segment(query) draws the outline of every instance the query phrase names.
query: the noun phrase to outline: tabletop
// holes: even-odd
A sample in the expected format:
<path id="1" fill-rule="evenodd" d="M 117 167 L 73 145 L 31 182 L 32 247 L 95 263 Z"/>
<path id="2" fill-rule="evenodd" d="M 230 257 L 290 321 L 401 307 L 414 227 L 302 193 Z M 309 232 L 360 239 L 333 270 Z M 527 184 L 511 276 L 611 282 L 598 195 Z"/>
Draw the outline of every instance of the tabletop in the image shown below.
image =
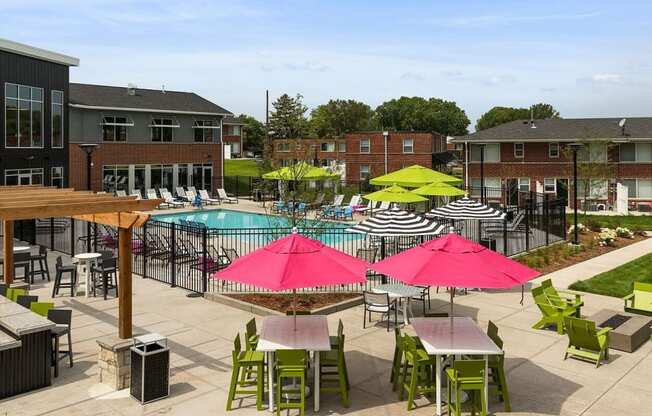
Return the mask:
<path id="1" fill-rule="evenodd" d="M 29 246 L 14 246 L 13 248 L 13 252 L 21 252 L 31 250 L 31 247 Z"/>
<path id="2" fill-rule="evenodd" d="M 100 253 L 80 253 L 78 254 L 77 254 L 73 257 L 79 260 L 83 260 L 96 259 L 102 256 L 101 255 Z"/>
<path id="3" fill-rule="evenodd" d="M 377 286 L 378 287 L 373 288 L 373 292 L 380 293 L 386 293 L 391 296 L 398 297 L 419 297 L 422 293 L 422 289 L 416 287 L 398 283 L 391 283 Z"/>
<path id="4" fill-rule="evenodd" d="M 465 317 L 454 317 L 452 329 L 451 326 L 451 318 L 412 318 L 411 323 L 416 333 L 428 354 L 433 355 L 446 355 L 450 354 L 471 355 L 497 355 L 502 354 L 502 350 L 479 328 L 471 318 Z"/>
<path id="5" fill-rule="evenodd" d="M 324 315 L 304 315 L 296 317 L 296 331 L 294 327 L 294 316 L 269 316 L 264 318 L 257 347 L 257 351 L 275 351 L 281 349 L 302 349 L 310 351 L 330 351 L 330 344 L 327 319 Z"/>

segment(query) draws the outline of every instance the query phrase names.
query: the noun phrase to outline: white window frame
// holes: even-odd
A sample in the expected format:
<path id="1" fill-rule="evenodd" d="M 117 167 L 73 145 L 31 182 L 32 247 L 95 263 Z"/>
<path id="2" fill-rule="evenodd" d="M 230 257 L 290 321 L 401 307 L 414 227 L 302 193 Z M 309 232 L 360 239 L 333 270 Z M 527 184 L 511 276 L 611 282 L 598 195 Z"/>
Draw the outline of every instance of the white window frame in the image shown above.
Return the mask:
<path id="1" fill-rule="evenodd" d="M 150 130 L 150 136 L 151 142 L 156 143 L 173 143 L 175 138 L 174 129 L 181 127 L 179 123 L 174 119 L 170 118 L 158 118 L 153 118 L 149 126 Z M 171 136 L 169 140 L 163 140 L 163 129 L 170 129 Z M 161 140 L 154 140 L 154 129 L 158 129 L 156 128 L 161 129 Z M 169 121 L 171 124 L 165 124 L 164 121 Z"/>
<path id="2" fill-rule="evenodd" d="M 529 177 L 519 177 L 518 180 L 518 190 L 521 192 L 529 192 L 531 189 L 531 181 Z M 524 190 L 520 187 L 524 186 L 523 187 L 527 186 L 527 190 Z M 527 183 L 522 185 L 522 182 Z"/>
<path id="3" fill-rule="evenodd" d="M 500 177 L 484 177 L 484 186 L 486 190 L 486 196 L 489 198 L 500 198 L 501 194 L 502 185 L 502 181 Z M 478 177 L 470 178 L 471 192 L 470 192 L 472 197 L 480 197 L 480 191 L 482 180 L 482 178 Z"/>
<path id="4" fill-rule="evenodd" d="M 216 143 L 215 137 L 215 133 L 213 133 L 213 138 L 209 141 L 206 140 L 206 133 L 205 135 L 206 130 L 217 130 L 220 128 L 219 124 L 215 124 L 215 120 L 195 120 L 192 127 L 193 131 L 193 143 Z M 195 136 L 196 131 L 202 131 L 202 141 L 197 141 Z M 209 122 L 211 124 L 205 124 Z"/>
<path id="5" fill-rule="evenodd" d="M 65 107 L 64 105 L 65 101 L 64 92 L 59 90 L 51 90 L 50 94 L 51 108 L 51 147 L 61 149 L 59 148 L 64 148 L 65 134 Z M 54 146 L 54 110 L 55 106 L 61 107 L 61 146 Z M 55 92 L 61 94 L 61 103 L 54 103 L 53 97 Z"/>
<path id="6" fill-rule="evenodd" d="M 43 185 L 45 180 L 44 175 L 44 168 L 20 168 L 18 169 L 6 169 L 4 172 L 4 182 L 6 185 L 8 176 L 16 176 L 19 178 L 18 182 L 20 185 L 20 176 L 25 175 L 30 175 L 30 181 L 29 185 L 34 184 L 32 180 L 33 175 L 40 173 L 41 177 L 41 185 Z M 8 173 L 11 172 L 11 174 Z"/>
<path id="7" fill-rule="evenodd" d="M 286 153 L 290 152 L 290 143 L 284 142 L 278 142 L 280 143 L 276 143 L 276 152 Z"/>
<path id="8" fill-rule="evenodd" d="M 4 105 L 3 109 L 4 113 L 4 140 L 5 149 L 41 149 L 45 148 L 44 137 L 44 132 L 45 96 L 44 98 L 45 91 L 43 88 L 20 84 L 5 82 L 2 95 L 4 98 Z M 7 99 L 14 99 L 18 102 L 17 123 L 17 138 L 18 146 L 7 146 Z M 20 101 L 28 101 L 30 106 L 30 146 L 20 146 Z M 33 135 L 32 132 L 32 124 L 33 118 L 31 105 L 33 102 L 41 104 L 41 146 L 32 146 Z M 10 85 L 15 85 L 18 89 L 18 93 L 16 98 L 6 96 L 7 86 Z M 20 98 L 20 87 L 30 88 L 30 100 Z M 33 89 L 41 90 L 41 101 L 34 100 L 31 96 Z"/>
<path id="9" fill-rule="evenodd" d="M 335 143 L 333 142 L 321 142 L 320 145 L 320 151 L 323 152 L 335 152 Z"/>
<path id="10" fill-rule="evenodd" d="M 369 154 L 371 149 L 371 143 L 370 139 L 366 138 L 362 138 L 364 139 L 360 139 L 359 148 L 359 153 Z M 363 142 L 366 143 L 366 151 L 363 150 Z"/>
<path id="11" fill-rule="evenodd" d="M 488 143 L 484 145 L 484 163 L 497 163 L 501 162 L 501 148 L 500 143 Z M 478 160 L 473 159 L 473 153 L 474 153 L 473 149 L 482 148 L 480 144 L 471 144 L 469 151 L 469 159 L 471 163 L 480 163 L 480 158 L 476 159 Z M 487 147 L 497 147 L 497 156 L 498 156 L 496 160 L 491 160 L 487 158 Z"/>
<path id="12" fill-rule="evenodd" d="M 633 191 L 635 192 L 636 196 L 632 197 L 633 196 L 628 195 L 628 199 L 633 200 L 641 200 L 646 201 L 651 199 L 652 195 L 648 196 L 640 196 L 639 188 L 641 180 L 642 181 L 652 181 L 652 178 L 623 178 L 622 180 L 634 181 L 634 184 L 635 188 Z M 632 191 L 628 189 L 628 193 Z"/>
<path id="13" fill-rule="evenodd" d="M 64 167 L 62 166 L 55 166 L 50 168 L 50 185 L 54 187 L 55 171 L 58 169 L 62 170 L 61 171 L 61 175 L 56 177 L 61 180 L 61 187 L 65 186 L 64 185 L 64 177 L 65 179 L 64 172 Z"/>
<path id="14" fill-rule="evenodd" d="M 555 193 L 555 195 L 557 191 L 556 186 L 556 182 L 557 182 L 556 178 L 544 178 L 543 185 L 544 194 L 545 193 Z M 551 190 L 547 189 L 550 185 L 545 182 L 548 181 L 552 181 L 552 188 Z"/>
<path id="15" fill-rule="evenodd" d="M 524 157 L 525 150 L 524 145 L 524 143 L 514 143 L 514 148 L 513 146 L 514 154 L 514 158 L 521 159 L 525 158 Z M 519 153 L 517 150 L 520 145 L 520 155 L 517 153 Z"/>
<path id="16" fill-rule="evenodd" d="M 125 116 L 119 116 L 111 115 L 107 116 L 103 115 L 102 116 L 100 124 L 101 128 L 101 141 L 108 143 L 124 143 L 128 142 L 128 137 L 129 133 L 128 127 L 133 127 L 134 123 L 129 117 Z M 104 126 L 110 126 L 114 127 L 114 131 L 113 140 L 105 140 L 104 135 Z M 117 140 L 118 136 L 117 128 L 116 130 L 115 127 L 125 127 L 125 141 Z M 119 118 L 126 120 L 123 124 L 114 120 Z M 107 122 L 106 119 L 108 118 L 112 118 L 114 122 Z"/>
<path id="17" fill-rule="evenodd" d="M 368 164 L 363 164 L 359 165 L 359 179 L 362 181 L 368 180 L 370 176 L 370 165 Z M 363 176 L 363 166 L 366 167 L 366 176 Z"/>
<path id="18" fill-rule="evenodd" d="M 414 139 L 410 138 L 406 138 L 402 140 L 402 152 L 405 154 L 413 154 L 414 152 Z M 410 141 L 409 151 L 406 151 L 406 142 Z"/>
<path id="19" fill-rule="evenodd" d="M 346 142 L 339 142 L 338 145 L 338 152 L 341 153 L 346 153 Z"/>
<path id="20" fill-rule="evenodd" d="M 548 157 L 551 158 L 559 158 L 560 152 L 560 144 L 557 142 L 552 142 L 554 143 L 549 143 L 549 148 Z M 553 155 L 552 148 L 553 150 L 553 146 L 556 146 L 556 155 Z"/>

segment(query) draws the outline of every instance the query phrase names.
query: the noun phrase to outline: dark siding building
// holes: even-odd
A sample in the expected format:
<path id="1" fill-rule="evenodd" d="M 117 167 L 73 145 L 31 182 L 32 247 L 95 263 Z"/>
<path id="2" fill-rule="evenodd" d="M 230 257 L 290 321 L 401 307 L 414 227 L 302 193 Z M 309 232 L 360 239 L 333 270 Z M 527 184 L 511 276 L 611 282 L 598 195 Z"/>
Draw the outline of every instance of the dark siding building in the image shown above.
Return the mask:
<path id="1" fill-rule="evenodd" d="M 40 184 L 60 186 L 67 186 L 68 148 L 68 112 L 69 66 L 78 66 L 79 59 L 6 40 L 0 38 L 0 97 L 2 104 L 0 115 L 0 184 L 6 185 L 27 184 Z"/>

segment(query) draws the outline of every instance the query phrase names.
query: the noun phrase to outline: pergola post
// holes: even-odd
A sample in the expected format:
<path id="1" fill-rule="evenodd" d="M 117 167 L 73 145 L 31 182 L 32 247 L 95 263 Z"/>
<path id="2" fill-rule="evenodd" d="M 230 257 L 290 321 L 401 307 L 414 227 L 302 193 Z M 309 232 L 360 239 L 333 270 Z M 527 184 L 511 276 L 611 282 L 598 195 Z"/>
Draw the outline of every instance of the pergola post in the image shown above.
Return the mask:
<path id="1" fill-rule="evenodd" d="M 13 257 L 13 221 L 9 220 L 4 220 L 3 225 L 4 229 L 3 242 L 4 259 L 3 268 L 4 278 L 5 284 L 10 285 L 13 283 L 14 272 Z"/>
<path id="2" fill-rule="evenodd" d="M 119 282 L 118 286 L 119 294 L 119 305 L 118 322 L 119 338 L 126 339 L 132 337 L 132 244 L 132 227 L 127 228 L 119 228 L 118 233 L 119 247 L 119 251 L 118 255 L 119 259 Z"/>

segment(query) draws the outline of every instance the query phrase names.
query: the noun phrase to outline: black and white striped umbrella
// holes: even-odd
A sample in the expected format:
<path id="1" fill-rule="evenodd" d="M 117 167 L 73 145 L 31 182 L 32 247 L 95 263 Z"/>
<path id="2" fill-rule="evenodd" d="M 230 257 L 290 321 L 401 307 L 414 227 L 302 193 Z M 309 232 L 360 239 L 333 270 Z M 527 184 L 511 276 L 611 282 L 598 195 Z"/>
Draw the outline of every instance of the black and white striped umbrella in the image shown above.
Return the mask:
<path id="1" fill-rule="evenodd" d="M 484 220 L 500 220 L 505 218 L 505 212 L 485 205 L 468 197 L 464 197 L 440 207 L 432 209 L 426 216 L 430 218 L 436 217 L 457 220 L 479 219 Z"/>
<path id="2" fill-rule="evenodd" d="M 393 208 L 381 212 L 347 229 L 347 231 L 382 237 L 392 237 L 442 234 L 445 230 L 445 226 L 435 221 L 427 219 L 397 208 Z"/>

